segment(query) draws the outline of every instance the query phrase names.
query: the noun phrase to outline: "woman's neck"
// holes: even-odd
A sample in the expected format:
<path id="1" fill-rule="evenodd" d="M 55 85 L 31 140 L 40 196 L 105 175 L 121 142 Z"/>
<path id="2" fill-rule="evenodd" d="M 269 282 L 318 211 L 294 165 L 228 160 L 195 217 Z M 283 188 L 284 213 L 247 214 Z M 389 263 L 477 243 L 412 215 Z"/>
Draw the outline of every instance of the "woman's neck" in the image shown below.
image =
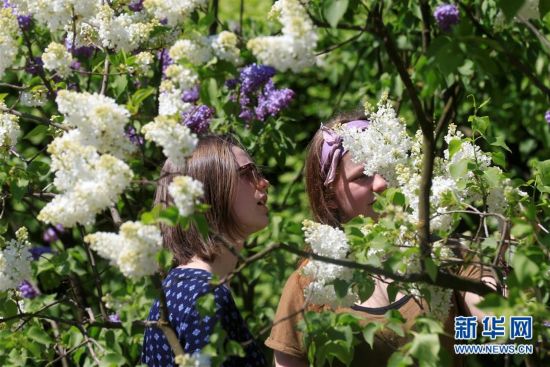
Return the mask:
<path id="1" fill-rule="evenodd" d="M 184 268 L 203 269 L 221 278 L 225 277 L 234 270 L 238 260 L 237 255 L 243 247 L 244 241 L 235 241 L 237 242 L 234 246 L 232 251 L 222 244 L 222 249 L 213 262 L 205 261 L 195 255 L 187 264 L 181 265 L 178 267 Z"/>

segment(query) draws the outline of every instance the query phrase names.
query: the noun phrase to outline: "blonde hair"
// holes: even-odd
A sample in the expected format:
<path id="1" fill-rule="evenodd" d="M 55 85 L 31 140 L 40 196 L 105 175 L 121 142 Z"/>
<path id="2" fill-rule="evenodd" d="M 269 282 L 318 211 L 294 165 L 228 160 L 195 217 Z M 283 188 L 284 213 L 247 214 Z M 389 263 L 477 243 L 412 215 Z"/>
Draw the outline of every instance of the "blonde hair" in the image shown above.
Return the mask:
<path id="1" fill-rule="evenodd" d="M 236 189 L 238 181 L 238 164 L 232 151 L 233 146 L 240 146 L 232 136 L 221 136 L 209 135 L 201 138 L 196 148 L 185 165 L 178 165 L 167 159 L 162 168 L 155 195 L 154 203 L 166 207 L 174 204 L 173 199 L 168 192 L 168 187 L 175 176 L 182 175 L 187 175 L 202 182 L 204 189 L 204 203 L 210 206 L 205 215 L 209 230 L 209 234 L 205 238 L 192 222 L 186 231 L 180 226 L 171 226 L 160 223 L 164 246 L 172 252 L 177 265 L 186 264 L 195 256 L 205 261 L 212 262 L 220 252 L 222 246 L 218 236 L 222 235 L 231 240 L 239 238 L 242 232 L 239 227 L 232 209 L 236 194 Z"/>

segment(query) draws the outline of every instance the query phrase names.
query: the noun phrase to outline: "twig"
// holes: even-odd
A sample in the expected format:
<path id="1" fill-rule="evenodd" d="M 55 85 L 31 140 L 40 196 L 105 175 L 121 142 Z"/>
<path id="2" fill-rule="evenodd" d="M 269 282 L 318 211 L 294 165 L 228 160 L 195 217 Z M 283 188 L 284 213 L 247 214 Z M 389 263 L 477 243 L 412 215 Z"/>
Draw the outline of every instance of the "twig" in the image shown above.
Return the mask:
<path id="1" fill-rule="evenodd" d="M 98 273 L 97 267 L 93 253 L 92 253 L 89 245 L 85 243 L 84 245 L 86 252 L 87 257 L 89 262 L 92 269 L 93 276 L 98 294 L 98 299 L 100 311 L 102 316 L 104 320 L 108 320 L 108 317 L 105 305 L 104 306 L 100 275 Z M 82 239 L 84 239 L 85 235 L 84 229 L 80 225 L 78 226 Z"/>
<path id="2" fill-rule="evenodd" d="M 107 86 L 109 77 L 109 58 L 107 54 L 105 57 L 104 64 L 104 68 L 102 82 L 100 92 L 101 95 L 104 95 L 106 91 Z"/>
<path id="3" fill-rule="evenodd" d="M 319 56 L 333 51 L 357 39 L 364 33 L 364 29 L 362 29 L 359 33 L 338 44 L 331 46 L 328 48 L 324 50 L 317 53 L 316 52 L 316 56 Z"/>

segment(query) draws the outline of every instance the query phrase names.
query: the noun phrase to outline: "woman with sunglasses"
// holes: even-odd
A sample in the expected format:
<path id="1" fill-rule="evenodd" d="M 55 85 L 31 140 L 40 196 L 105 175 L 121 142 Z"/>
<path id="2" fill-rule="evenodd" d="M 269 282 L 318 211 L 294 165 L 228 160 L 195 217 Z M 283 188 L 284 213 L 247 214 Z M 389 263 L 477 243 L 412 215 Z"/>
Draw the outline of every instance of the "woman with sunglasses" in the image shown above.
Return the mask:
<path id="1" fill-rule="evenodd" d="M 344 223 L 360 215 L 366 216 L 376 219 L 377 215 L 372 206 L 376 198 L 376 194 L 382 193 L 387 187 L 387 182 L 381 175 L 365 176 L 363 165 L 354 163 L 342 144 L 342 139 L 333 128 L 337 123 L 344 128 L 366 129 L 369 123 L 363 115 L 340 115 L 319 129 L 310 144 L 306 158 L 306 189 L 315 221 L 335 227 L 339 227 Z M 303 261 L 295 272 L 288 279 L 281 296 L 270 335 L 265 344 L 274 350 L 275 365 L 279 367 L 308 367 L 308 353 L 298 326 L 307 311 L 330 310 L 328 305 L 308 305 L 303 292 L 310 282 L 299 270 L 307 263 Z M 367 323 L 385 321 L 385 313 L 390 310 L 397 310 L 405 320 L 405 328 L 409 330 L 417 318 L 423 314 L 426 304 L 415 299 L 409 295 L 398 294 L 395 301 L 391 303 L 387 289 L 391 280 L 378 277 L 373 279 L 375 283 L 375 288 L 370 298 L 349 308 L 340 308 L 334 311 L 350 313 Z M 375 334 L 373 348 L 364 342 L 356 346 L 351 366 L 385 366 L 394 351 L 409 341 L 387 328 Z M 453 335 L 453 320 L 455 315 L 469 315 L 482 316 L 482 312 L 474 306 L 481 298 L 473 293 L 454 292 L 452 299 L 453 303 L 448 318 L 444 324 L 445 330 L 448 334 Z M 481 280 L 494 285 L 494 280 L 489 272 L 483 274 L 478 267 L 471 266 L 459 271 L 460 276 Z M 441 337 L 442 348 L 452 353 L 452 338 L 445 336 Z M 454 356 L 452 366 L 462 366 L 464 362 L 462 358 Z M 340 364 L 335 360 L 334 366 Z"/>
<path id="2" fill-rule="evenodd" d="M 203 202 L 210 206 L 205 215 L 209 229 L 208 235 L 204 237 L 192 223 L 187 230 L 177 226 L 160 225 L 164 244 L 173 253 L 176 266 L 169 273 L 163 283 L 168 309 L 169 320 L 185 352 L 191 354 L 200 352 L 207 344 L 218 322 L 224 330 L 228 338 L 241 344 L 246 352 L 244 357 L 229 356 L 222 366 L 266 366 L 266 361 L 239 312 L 227 285 L 212 287 L 209 283 L 213 275 L 222 279 L 235 269 L 237 258 L 235 253 L 241 250 L 248 236 L 266 227 L 268 223 L 267 194 L 269 183 L 260 173 L 247 153 L 231 137 L 205 136 L 199 142 L 194 152 L 185 165 L 177 165 L 168 159 L 162 168 L 155 196 L 155 204 L 173 205 L 173 199 L 168 192 L 168 187 L 175 176 L 186 175 L 203 182 L 204 195 Z M 174 355 L 163 332 L 156 328 L 146 328 L 141 361 L 149 366 L 175 366 Z M 214 293 L 215 313 L 202 317 L 197 309 L 197 300 L 208 291 Z M 154 302 L 148 320 L 159 320 L 159 302 Z"/>

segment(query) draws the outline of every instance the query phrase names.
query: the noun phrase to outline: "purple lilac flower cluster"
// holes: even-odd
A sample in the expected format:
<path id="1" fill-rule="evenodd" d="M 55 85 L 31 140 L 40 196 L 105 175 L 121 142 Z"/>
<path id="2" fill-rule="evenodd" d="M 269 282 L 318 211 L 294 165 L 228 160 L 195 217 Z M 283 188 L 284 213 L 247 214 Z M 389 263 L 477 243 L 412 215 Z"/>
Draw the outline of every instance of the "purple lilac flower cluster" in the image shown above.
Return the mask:
<path id="1" fill-rule="evenodd" d="M 193 88 L 183 91 L 182 96 L 182 101 L 185 102 L 190 103 L 194 103 L 198 101 L 200 97 L 199 86 L 200 85 L 195 85 Z"/>
<path id="2" fill-rule="evenodd" d="M 120 316 L 116 313 L 108 316 L 109 321 L 113 323 L 120 323 L 121 321 Z"/>
<path id="3" fill-rule="evenodd" d="M 143 0 L 133 0 L 128 4 L 128 8 L 133 11 L 135 12 L 139 12 L 143 10 L 144 6 L 143 5 Z"/>
<path id="4" fill-rule="evenodd" d="M 173 61 L 169 55 L 169 50 L 165 48 L 157 52 L 157 57 L 161 60 L 162 64 L 162 69 L 163 79 L 165 76 L 165 71 L 168 66 L 174 63 L 173 62 Z"/>
<path id="5" fill-rule="evenodd" d="M 550 110 L 547 110 L 545 114 L 546 123 L 547 122 L 550 126 Z"/>
<path id="6" fill-rule="evenodd" d="M 20 292 L 22 297 L 31 299 L 32 298 L 36 297 L 39 293 L 37 289 L 35 289 L 31 283 L 25 280 L 23 280 L 18 287 L 19 292 Z"/>
<path id="7" fill-rule="evenodd" d="M 43 238 L 44 242 L 51 243 L 58 240 L 59 239 L 58 234 L 63 234 L 64 232 L 64 227 L 60 224 L 58 224 L 54 226 L 56 227 L 49 227 L 45 230 L 43 234 Z"/>
<path id="8" fill-rule="evenodd" d="M 433 14 L 440 28 L 444 31 L 451 31 L 452 26 L 456 25 L 459 21 L 460 16 L 458 7 L 453 4 L 440 4 L 435 10 Z"/>
<path id="9" fill-rule="evenodd" d="M 73 42 L 73 40 L 69 37 L 68 36 L 65 40 L 65 46 L 68 52 L 72 54 L 73 56 L 77 57 L 81 57 L 85 59 L 91 58 L 93 56 L 95 49 L 95 47 L 91 46 L 86 46 L 74 47 Z"/>
<path id="10" fill-rule="evenodd" d="M 25 70 L 32 75 L 39 75 L 42 71 L 43 73 L 43 61 L 41 57 L 34 57 L 33 59 L 29 59 L 25 67 Z"/>
<path id="11" fill-rule="evenodd" d="M 6 8 L 11 8 L 13 12 L 13 14 L 15 14 L 17 18 L 18 24 L 21 30 L 25 31 L 30 29 L 32 22 L 32 16 L 29 14 L 19 14 L 16 9 L 14 5 L 12 4 L 7 0 L 3 0 L 3 7 Z"/>
<path id="12" fill-rule="evenodd" d="M 225 83 L 232 90 L 240 83 L 239 103 L 241 107 L 240 118 L 247 122 L 254 120 L 264 121 L 269 116 L 274 116 L 289 105 L 295 95 L 293 91 L 289 89 L 277 89 L 271 78 L 275 75 L 275 69 L 271 66 L 252 64 L 242 69 L 239 76 L 238 80 L 231 80 Z M 257 107 L 252 106 L 255 99 L 257 102 Z"/>
<path id="13" fill-rule="evenodd" d="M 182 114 L 183 123 L 188 127 L 195 133 L 203 133 L 207 131 L 210 125 L 211 120 L 215 112 L 213 108 L 206 105 L 198 105 L 187 111 Z"/>
<path id="14" fill-rule="evenodd" d="M 132 144 L 140 146 L 144 144 L 144 138 L 140 135 L 137 133 L 136 129 L 132 126 L 128 126 L 125 130 L 125 134 Z"/>

